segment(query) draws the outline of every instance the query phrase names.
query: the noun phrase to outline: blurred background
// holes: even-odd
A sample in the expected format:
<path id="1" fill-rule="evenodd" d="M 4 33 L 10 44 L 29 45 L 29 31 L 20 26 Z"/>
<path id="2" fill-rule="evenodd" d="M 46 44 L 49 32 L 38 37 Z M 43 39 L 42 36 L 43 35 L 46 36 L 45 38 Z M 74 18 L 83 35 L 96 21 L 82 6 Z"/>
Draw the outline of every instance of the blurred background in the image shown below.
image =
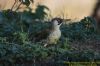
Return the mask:
<path id="1" fill-rule="evenodd" d="M 79 20 L 86 16 L 92 15 L 91 14 L 95 5 L 97 1 L 98 0 L 91 0 L 93 1 L 89 0 L 52 0 L 54 1 L 50 0 L 34 0 L 34 4 L 33 2 L 30 6 L 33 10 L 33 13 L 36 8 L 38 4 L 40 4 L 44 5 L 50 9 L 48 13 L 49 14 L 53 16 L 51 17 L 57 17 L 58 16 L 71 19 L 75 20 Z M 11 8 L 15 1 L 16 0 L 0 0 L 0 10 L 10 9 Z M 26 6 L 22 5 L 19 7 L 21 8 L 20 11 L 22 11 L 26 8 L 24 7 Z M 15 4 L 17 5 L 20 3 Z"/>

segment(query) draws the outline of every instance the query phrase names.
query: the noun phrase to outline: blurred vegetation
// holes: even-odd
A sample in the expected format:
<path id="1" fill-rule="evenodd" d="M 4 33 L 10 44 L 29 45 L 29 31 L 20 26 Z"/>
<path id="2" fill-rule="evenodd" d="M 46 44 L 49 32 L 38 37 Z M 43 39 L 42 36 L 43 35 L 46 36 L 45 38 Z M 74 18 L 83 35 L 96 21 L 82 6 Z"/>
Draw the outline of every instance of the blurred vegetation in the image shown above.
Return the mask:
<path id="1" fill-rule="evenodd" d="M 45 9 L 49 10 L 48 8 L 42 5 L 39 5 L 36 10 L 35 13 L 32 13 L 30 9 L 30 11 L 18 12 L 9 10 L 5 10 L 1 12 L 0 13 L 0 63 L 8 66 L 8 65 L 10 66 L 17 63 L 20 64 L 27 63 L 31 64 L 32 63 L 55 63 L 61 63 L 65 61 L 67 62 L 76 61 L 74 62 L 79 61 L 87 62 L 90 61 L 96 61 L 100 60 L 100 54 L 98 51 L 97 53 L 94 51 L 90 49 L 91 50 L 76 50 L 79 48 L 72 48 L 71 43 L 75 41 L 80 42 L 86 43 L 84 42 L 90 39 L 91 40 L 100 40 L 100 35 L 96 30 L 96 24 L 95 20 L 91 17 L 86 17 L 79 22 L 72 22 L 68 24 L 63 24 L 61 27 L 62 35 L 62 36 L 59 41 L 57 45 L 48 47 L 43 47 L 41 43 L 33 43 L 33 42 L 29 40 L 29 35 L 32 34 L 34 35 L 37 32 L 41 30 L 49 27 L 49 21 L 45 21 L 44 18 L 45 20 L 47 13 L 43 10 Z M 74 42 L 73 45 L 75 45 Z M 59 65 L 54 65 L 57 66 Z M 67 21 L 65 22 L 67 23 Z"/>
<path id="2" fill-rule="evenodd" d="M 32 3 L 34 3 L 34 0 L 13 0 L 15 1 L 10 10 L 11 10 L 17 11 L 21 5 L 26 5 L 27 7 Z M 14 10 L 16 4 L 17 4 L 16 9 Z M 19 4 L 17 3 L 20 2 Z"/>

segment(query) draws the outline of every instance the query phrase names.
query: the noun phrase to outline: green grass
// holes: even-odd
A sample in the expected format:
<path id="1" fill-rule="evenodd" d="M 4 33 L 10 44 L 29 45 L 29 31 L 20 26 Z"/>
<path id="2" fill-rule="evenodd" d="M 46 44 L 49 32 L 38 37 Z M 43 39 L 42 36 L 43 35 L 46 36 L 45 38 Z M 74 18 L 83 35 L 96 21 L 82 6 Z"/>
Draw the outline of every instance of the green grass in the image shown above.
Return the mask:
<path id="1" fill-rule="evenodd" d="M 35 21 L 35 18 L 32 18 L 33 15 L 35 17 L 32 13 L 28 12 L 24 12 L 22 13 L 18 12 L 14 12 L 10 14 L 10 15 L 10 16 L 14 16 L 13 17 L 9 17 L 9 15 L 6 11 L 4 11 L 1 19 L 5 20 L 3 21 L 5 22 L 0 21 L 0 61 L 4 63 L 4 64 L 8 63 L 10 64 L 31 62 L 35 63 L 44 62 L 65 62 L 63 61 L 70 62 L 80 62 L 80 61 L 84 62 L 99 61 L 100 59 L 100 57 L 99 48 L 95 47 L 91 49 L 90 47 L 89 49 L 88 45 L 89 43 L 92 45 L 89 45 L 90 46 L 96 46 L 95 43 L 95 41 L 98 41 L 98 44 L 100 39 L 100 35 L 96 30 L 96 26 L 95 22 L 91 17 L 87 17 L 82 20 L 79 22 L 72 22 L 68 24 L 63 24 L 61 27 L 62 35 L 60 39 L 57 44 L 57 45 L 54 46 L 54 45 L 47 48 L 43 47 L 43 44 L 41 43 L 33 43 L 33 42 L 29 40 L 29 36 L 31 33 L 33 37 L 34 36 L 36 32 L 37 32 L 44 29 L 49 27 L 50 24 L 49 21 L 44 21 L 40 19 L 38 20 L 40 21 Z M 19 16 L 23 16 L 22 18 Z M 11 14 L 15 14 L 13 15 L 11 15 Z"/>

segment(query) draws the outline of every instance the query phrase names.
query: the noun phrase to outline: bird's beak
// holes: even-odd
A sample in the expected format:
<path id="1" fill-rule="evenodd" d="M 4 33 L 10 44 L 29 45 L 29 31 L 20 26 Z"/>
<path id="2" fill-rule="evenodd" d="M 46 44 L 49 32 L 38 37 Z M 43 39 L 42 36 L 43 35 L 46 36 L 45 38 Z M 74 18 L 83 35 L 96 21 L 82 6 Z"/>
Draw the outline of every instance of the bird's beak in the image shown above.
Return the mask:
<path id="1" fill-rule="evenodd" d="M 58 26 L 59 25 L 63 22 L 58 22 Z"/>
<path id="2" fill-rule="evenodd" d="M 58 22 L 58 26 L 59 25 L 63 23 L 63 18 L 62 20 Z"/>

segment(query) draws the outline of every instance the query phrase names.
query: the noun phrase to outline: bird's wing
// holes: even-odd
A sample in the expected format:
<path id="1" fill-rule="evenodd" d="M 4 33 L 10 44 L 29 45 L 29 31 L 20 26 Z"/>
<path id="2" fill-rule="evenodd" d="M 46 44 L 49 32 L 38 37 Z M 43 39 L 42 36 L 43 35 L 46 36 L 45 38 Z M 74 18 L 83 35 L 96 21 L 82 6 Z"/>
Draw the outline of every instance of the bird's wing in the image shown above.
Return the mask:
<path id="1" fill-rule="evenodd" d="M 38 42 L 42 40 L 47 38 L 50 32 L 50 31 L 51 30 L 47 29 L 36 33 L 32 38 L 34 38 L 32 40 L 36 42 Z"/>

